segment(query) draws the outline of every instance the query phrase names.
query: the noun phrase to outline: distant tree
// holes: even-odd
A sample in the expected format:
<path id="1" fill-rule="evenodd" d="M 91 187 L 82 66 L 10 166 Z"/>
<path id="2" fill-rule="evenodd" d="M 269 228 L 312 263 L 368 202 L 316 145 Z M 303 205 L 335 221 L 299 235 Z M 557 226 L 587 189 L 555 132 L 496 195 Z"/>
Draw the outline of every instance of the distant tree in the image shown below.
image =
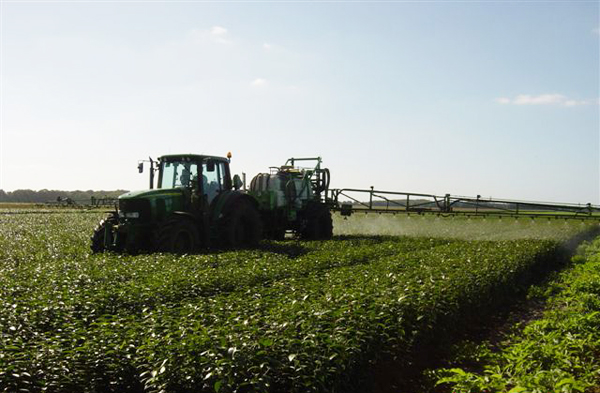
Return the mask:
<path id="1" fill-rule="evenodd" d="M 0 202 L 36 203 L 56 202 L 58 199 L 65 200 L 69 199 L 78 204 L 89 204 L 91 200 L 92 196 L 96 198 L 115 198 L 128 191 L 125 190 L 118 190 L 106 191 L 102 190 L 98 191 L 90 190 L 84 191 L 78 190 L 72 191 L 50 190 L 44 189 L 37 191 L 26 189 L 20 189 L 7 192 L 0 189 Z"/>

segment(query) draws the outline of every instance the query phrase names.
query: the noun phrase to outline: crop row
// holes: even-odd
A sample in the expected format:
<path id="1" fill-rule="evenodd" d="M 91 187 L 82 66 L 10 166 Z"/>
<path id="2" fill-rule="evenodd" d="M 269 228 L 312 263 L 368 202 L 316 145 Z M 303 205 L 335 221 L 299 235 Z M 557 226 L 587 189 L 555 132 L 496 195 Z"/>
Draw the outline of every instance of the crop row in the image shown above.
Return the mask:
<path id="1" fill-rule="evenodd" d="M 600 385 L 600 364 L 597 357 L 600 352 L 600 277 L 600 237 L 592 243 L 582 246 L 578 255 L 573 258 L 573 265 L 561 273 L 556 279 L 541 287 L 533 287 L 529 296 L 545 298 L 550 294 L 543 317 L 527 324 L 506 337 L 499 349 L 486 342 L 466 351 L 468 356 L 463 356 L 462 362 L 478 365 L 478 373 L 472 367 L 464 369 L 457 367 L 433 371 L 440 384 L 445 384 L 454 391 L 469 392 L 491 391 L 496 392 L 523 392 L 540 393 L 549 391 L 570 393 L 597 390 Z"/>
<path id="2" fill-rule="evenodd" d="M 411 238 L 340 238 L 326 242 L 266 242 L 260 250 L 185 256 L 159 255 L 126 256 L 116 255 L 88 255 L 86 238 L 94 223 L 90 216 L 65 216 L 48 218 L 33 217 L 11 218 L 13 224 L 0 227 L 0 387 L 3 391 L 166 391 L 170 392 L 321 391 L 347 390 L 347 379 L 384 353 L 410 352 L 416 340 L 446 332 L 446 327 L 464 325 L 479 311 L 498 302 L 518 285 L 558 256 L 558 244 L 552 241 L 530 240 L 498 242 Z"/>

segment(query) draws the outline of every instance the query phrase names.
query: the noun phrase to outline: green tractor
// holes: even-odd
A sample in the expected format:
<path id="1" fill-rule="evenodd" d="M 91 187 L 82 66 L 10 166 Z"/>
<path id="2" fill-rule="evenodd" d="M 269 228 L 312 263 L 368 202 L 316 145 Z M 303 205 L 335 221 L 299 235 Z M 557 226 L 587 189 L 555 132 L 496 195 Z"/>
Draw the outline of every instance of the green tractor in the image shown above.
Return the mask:
<path id="1" fill-rule="evenodd" d="M 263 225 L 267 228 L 264 234 L 265 238 L 284 239 L 287 230 L 304 239 L 330 239 L 332 235 L 331 205 L 325 199 L 329 183 L 329 170 L 321 168 L 321 158 L 289 159 L 284 166 L 271 168 L 271 173 L 257 175 L 251 182 L 250 190 L 241 190 L 243 183 L 237 175 L 231 178 L 229 164 L 231 154 L 227 158 L 212 156 L 186 154 L 182 155 L 165 155 L 154 161 L 150 158 L 150 189 L 123 194 L 118 199 L 118 210 L 111 213 L 97 225 L 91 239 L 91 251 L 96 252 L 110 251 L 134 253 L 143 252 L 159 252 L 190 253 L 202 247 L 238 248 L 255 246 L 263 237 Z M 297 161 L 316 161 L 314 168 L 299 168 L 294 166 Z M 156 170 L 158 174 L 157 188 L 153 189 Z M 138 165 L 139 172 L 143 173 L 143 162 Z"/>
<path id="2" fill-rule="evenodd" d="M 162 252 L 189 253 L 201 247 L 250 247 L 257 244 L 262 237 L 262 223 L 256 199 L 240 190 L 242 183 L 237 174 L 232 181 L 229 165 L 229 158 L 200 155 L 184 154 L 186 155 L 165 155 L 154 161 L 150 158 L 150 190 L 131 192 L 121 195 L 118 200 L 118 211 L 109 214 L 95 229 L 92 237 L 91 248 L 93 252 L 111 251 L 132 253 L 157 251 Z M 155 171 L 158 171 L 157 189 L 153 189 Z M 143 162 L 138 165 L 139 173 L 143 172 Z"/>
<path id="3" fill-rule="evenodd" d="M 260 173 L 251 180 L 249 193 L 258 201 L 262 219 L 265 226 L 265 237 L 278 240 L 283 239 L 288 230 L 301 238 L 313 240 L 323 240 L 330 239 L 333 234 L 331 211 L 334 204 L 329 202 L 326 197 L 330 181 L 330 171 L 326 168 L 321 168 L 322 161 L 320 157 L 313 158 L 289 158 L 283 166 L 270 168 L 270 173 Z M 308 168 L 297 167 L 297 162 L 304 163 L 308 162 L 312 164 Z"/>

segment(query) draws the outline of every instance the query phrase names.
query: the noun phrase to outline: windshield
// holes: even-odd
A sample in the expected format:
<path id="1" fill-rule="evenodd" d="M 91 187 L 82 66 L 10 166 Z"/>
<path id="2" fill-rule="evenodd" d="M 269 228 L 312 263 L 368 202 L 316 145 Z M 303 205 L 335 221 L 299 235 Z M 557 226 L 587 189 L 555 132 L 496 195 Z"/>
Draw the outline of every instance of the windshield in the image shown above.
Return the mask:
<path id="1" fill-rule="evenodd" d="M 161 178 L 159 188 L 193 187 L 198 185 L 198 168 L 196 162 L 185 160 L 178 160 L 174 161 L 165 161 L 161 162 Z"/>

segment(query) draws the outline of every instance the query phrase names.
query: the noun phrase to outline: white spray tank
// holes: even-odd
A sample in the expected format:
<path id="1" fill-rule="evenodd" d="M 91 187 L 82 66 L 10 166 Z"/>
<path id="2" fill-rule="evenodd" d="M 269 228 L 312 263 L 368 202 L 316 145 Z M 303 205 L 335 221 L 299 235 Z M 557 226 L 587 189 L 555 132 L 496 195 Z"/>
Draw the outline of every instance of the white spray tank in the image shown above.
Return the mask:
<path id="1" fill-rule="evenodd" d="M 261 173 L 254 177 L 250 185 L 250 191 L 259 201 L 264 208 L 273 209 L 287 208 L 291 211 L 296 211 L 301 209 L 306 206 L 308 201 L 314 201 L 322 196 L 319 194 L 328 188 L 329 180 L 329 170 L 320 168 L 321 160 L 320 156 L 315 158 L 291 158 L 287 160 L 285 165 L 278 167 L 270 167 L 270 173 Z M 313 168 L 301 168 L 294 165 L 299 161 L 312 161 L 317 163 Z"/>

